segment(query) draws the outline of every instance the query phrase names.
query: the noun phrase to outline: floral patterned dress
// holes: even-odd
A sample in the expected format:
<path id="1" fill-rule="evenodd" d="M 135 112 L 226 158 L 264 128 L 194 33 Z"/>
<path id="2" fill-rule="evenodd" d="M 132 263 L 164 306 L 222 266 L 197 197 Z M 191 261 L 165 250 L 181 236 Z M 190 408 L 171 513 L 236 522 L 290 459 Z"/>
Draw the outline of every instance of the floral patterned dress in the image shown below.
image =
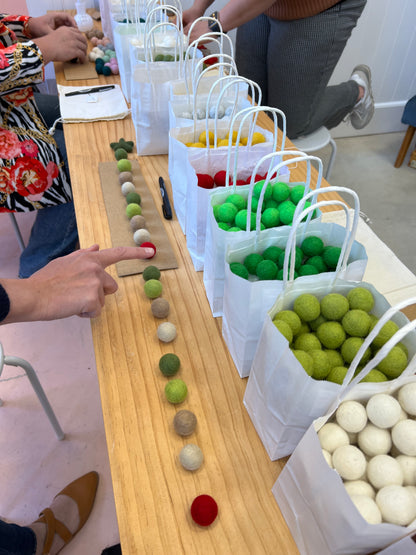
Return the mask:
<path id="1" fill-rule="evenodd" d="M 42 82 L 44 78 L 44 67 L 42 54 L 35 43 L 30 40 L 27 25 L 29 17 L 25 16 L 0 15 L 0 195 L 0 212 L 25 212 L 65 203 L 72 200 L 71 188 L 63 168 L 63 162 L 55 141 L 48 130 L 34 100 L 32 85 Z"/>

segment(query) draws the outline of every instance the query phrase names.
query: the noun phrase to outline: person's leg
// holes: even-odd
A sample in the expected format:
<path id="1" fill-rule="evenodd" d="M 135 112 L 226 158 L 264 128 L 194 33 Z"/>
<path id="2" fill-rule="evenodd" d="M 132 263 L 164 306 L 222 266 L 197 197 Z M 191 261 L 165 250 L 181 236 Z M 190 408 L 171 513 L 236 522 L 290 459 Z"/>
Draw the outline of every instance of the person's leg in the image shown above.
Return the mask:
<path id="1" fill-rule="evenodd" d="M 75 214 L 73 202 L 68 203 L 39 210 L 32 228 L 28 244 L 20 256 L 19 273 L 19 278 L 27 278 L 55 258 L 69 254 L 77 248 L 78 242 L 78 234 Z"/>
<path id="2" fill-rule="evenodd" d="M 23 527 L 0 520 L 0 555 L 34 555 L 36 552 L 36 537 L 34 531 L 27 527 Z"/>
<path id="3" fill-rule="evenodd" d="M 294 21 L 279 21 L 269 18 L 271 27 L 268 50 L 268 103 L 282 110 L 287 117 L 287 135 L 292 139 L 312 132 L 324 124 L 329 128 L 339 124 L 352 109 L 358 100 L 359 88 L 355 81 L 349 81 L 333 87 L 327 87 L 328 82 L 350 36 L 366 4 L 366 0 L 344 0 L 331 8 L 315 16 Z"/>
<path id="4" fill-rule="evenodd" d="M 268 18 L 264 15 L 261 15 L 251 21 L 239 27 L 237 31 L 236 42 L 236 62 L 239 75 L 240 75 L 253 81 L 259 85 L 262 92 L 262 105 L 267 106 L 268 102 L 267 91 L 268 91 L 267 72 L 267 58 L 268 38 L 270 27 Z"/>

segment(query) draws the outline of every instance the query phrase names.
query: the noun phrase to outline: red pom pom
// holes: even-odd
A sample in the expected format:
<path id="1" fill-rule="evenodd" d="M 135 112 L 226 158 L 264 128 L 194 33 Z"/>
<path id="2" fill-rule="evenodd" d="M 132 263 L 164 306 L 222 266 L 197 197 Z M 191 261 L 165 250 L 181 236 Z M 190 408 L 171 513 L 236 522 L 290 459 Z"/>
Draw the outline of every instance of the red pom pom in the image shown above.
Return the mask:
<path id="1" fill-rule="evenodd" d="M 198 184 L 199 187 L 206 189 L 210 189 L 214 188 L 214 180 L 210 175 L 206 174 L 197 174 Z"/>
<path id="2" fill-rule="evenodd" d="M 236 185 L 239 186 L 246 185 L 246 181 L 242 179 L 238 179 L 236 182 Z"/>
<path id="3" fill-rule="evenodd" d="M 255 177 L 255 182 L 257 182 L 265 179 L 265 176 L 258 174 L 256 174 Z"/>
<path id="4" fill-rule="evenodd" d="M 140 247 L 147 248 L 152 248 L 154 250 L 154 254 L 149 258 L 153 258 L 155 256 L 156 252 L 156 246 L 151 242 L 143 242 L 140 246 Z"/>
<path id="5" fill-rule="evenodd" d="M 226 180 L 226 173 L 228 173 L 224 170 L 220 170 L 215 174 L 214 179 L 215 185 L 220 187 L 221 186 L 225 186 Z M 231 178 L 231 176 L 229 176 L 229 183 L 232 183 Z"/>
<path id="6" fill-rule="evenodd" d="M 203 494 L 196 497 L 192 503 L 191 508 L 191 514 L 192 518 L 198 525 L 203 526 L 208 526 L 213 523 L 217 516 L 218 512 L 218 506 L 215 500 L 211 496 L 206 494 Z"/>

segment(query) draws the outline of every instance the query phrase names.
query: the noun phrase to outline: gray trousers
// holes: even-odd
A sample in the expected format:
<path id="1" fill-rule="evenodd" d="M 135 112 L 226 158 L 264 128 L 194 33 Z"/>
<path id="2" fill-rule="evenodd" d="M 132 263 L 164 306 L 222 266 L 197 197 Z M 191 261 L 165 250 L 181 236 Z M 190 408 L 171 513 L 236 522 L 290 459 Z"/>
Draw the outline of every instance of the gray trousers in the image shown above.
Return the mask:
<path id="1" fill-rule="evenodd" d="M 366 0 L 343 0 L 334 6 L 315 16 L 291 21 L 281 21 L 262 15 L 238 28 L 236 43 L 236 61 L 239 74 L 258 83 L 262 91 L 262 105 L 279 108 L 285 113 L 287 120 L 287 136 L 292 139 L 308 134 L 323 126 L 330 128 L 337 126 L 351 111 L 358 98 L 359 90 L 356 82 L 349 80 L 334 86 L 327 86 L 330 78 L 348 40 L 366 4 Z"/>

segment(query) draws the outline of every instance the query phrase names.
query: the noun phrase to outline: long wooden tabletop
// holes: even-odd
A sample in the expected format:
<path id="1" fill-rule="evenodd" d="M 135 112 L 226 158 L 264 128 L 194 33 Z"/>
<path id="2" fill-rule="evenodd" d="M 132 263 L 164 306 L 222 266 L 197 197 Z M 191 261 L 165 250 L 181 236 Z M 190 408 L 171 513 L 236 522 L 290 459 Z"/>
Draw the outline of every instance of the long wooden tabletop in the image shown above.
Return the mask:
<path id="1" fill-rule="evenodd" d="M 176 325 L 178 334 L 173 344 L 164 344 L 157 339 L 156 330 L 160 322 L 151 315 L 149 299 L 145 297 L 141 274 L 118 279 L 114 268 L 108 269 L 120 286 L 117 293 L 107 299 L 102 315 L 92 322 L 93 339 L 120 535 L 123 555 L 135 555 L 143 553 L 186 554 L 294 554 L 299 552 L 270 491 L 286 460 L 271 462 L 243 405 L 246 380 L 239 377 L 221 334 L 221 318 L 213 318 L 205 293 L 201 272 L 195 271 L 187 249 L 184 235 L 176 218 L 169 222 L 161 217 L 178 262 L 178 269 L 162 271 L 163 295 L 171 305 L 169 320 Z M 98 163 L 115 160 L 109 144 L 122 138 L 136 141 L 132 121 L 129 115 L 123 120 L 77 124 L 65 124 L 64 128 L 81 247 L 97 243 L 102 249 L 112 245 L 98 171 Z M 164 397 L 165 380 L 158 368 L 159 357 L 166 352 L 175 352 L 181 359 L 180 377 L 186 382 L 189 392 L 185 402 L 177 406 L 170 404 Z M 147 184 L 162 217 L 158 177 L 164 176 L 171 196 L 167 155 L 139 157 L 129 155 L 138 159 Z M 192 521 L 189 509 L 194 497 L 204 493 L 212 495 L 218 503 L 220 514 L 212 526 L 203 529 Z M 178 460 L 179 450 L 187 443 L 197 443 L 204 453 L 204 464 L 195 473 L 184 470 Z M 175 413 L 182 408 L 192 410 L 198 418 L 196 433 L 183 439 L 174 432 L 172 422 Z M 117 76 L 99 77 L 95 80 L 66 82 L 61 64 L 55 64 L 57 80 L 60 84 L 80 86 L 120 82 Z M 292 180 L 304 180 L 304 167 L 292 169 Z"/>

